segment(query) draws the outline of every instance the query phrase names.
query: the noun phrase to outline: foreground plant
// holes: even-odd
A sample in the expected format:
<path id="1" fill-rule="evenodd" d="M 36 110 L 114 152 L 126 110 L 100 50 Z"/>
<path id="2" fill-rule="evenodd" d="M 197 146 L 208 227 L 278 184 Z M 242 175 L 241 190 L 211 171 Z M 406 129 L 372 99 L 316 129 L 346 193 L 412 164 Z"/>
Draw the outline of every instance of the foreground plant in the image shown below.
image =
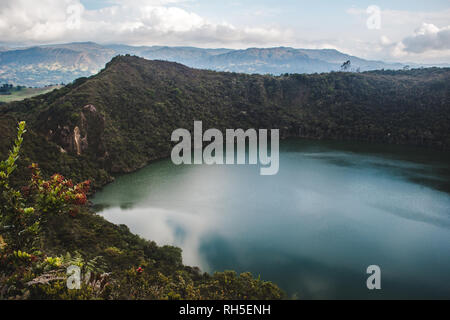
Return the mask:
<path id="1" fill-rule="evenodd" d="M 7 160 L 0 162 L 0 299 L 216 299 L 281 299 L 284 293 L 274 284 L 257 279 L 246 273 L 239 275 L 233 272 L 216 273 L 212 276 L 206 273 L 202 274 L 198 268 L 191 268 L 182 264 L 181 249 L 170 246 L 159 247 L 153 242 L 142 239 L 130 233 L 126 226 L 114 226 L 85 208 L 90 181 L 75 185 L 60 174 L 56 174 L 45 180 L 37 164 L 30 165 L 31 179 L 27 185 L 18 190 L 10 186 L 10 179 L 16 169 L 25 130 L 25 122 L 19 122 L 18 134 Z M 62 254 L 68 251 L 73 254 Z"/>
<path id="2" fill-rule="evenodd" d="M 48 256 L 42 252 L 43 242 L 43 234 L 42 230 L 51 219 L 58 215 L 65 215 L 76 216 L 81 206 L 85 205 L 87 201 L 86 194 L 89 190 L 90 181 L 74 185 L 71 180 L 66 179 L 61 175 L 55 174 L 48 180 L 44 180 L 37 164 L 30 165 L 31 173 L 31 179 L 28 185 L 23 187 L 20 191 L 10 186 L 10 178 L 16 169 L 23 140 L 23 136 L 26 132 L 26 123 L 19 121 L 17 137 L 7 159 L 0 162 L 0 290 L 0 298 L 25 296 L 28 291 L 26 287 L 32 284 L 42 283 L 44 278 L 51 281 L 64 279 L 60 269 L 64 266 L 62 258 Z M 40 280 L 34 281 L 35 278 Z"/>

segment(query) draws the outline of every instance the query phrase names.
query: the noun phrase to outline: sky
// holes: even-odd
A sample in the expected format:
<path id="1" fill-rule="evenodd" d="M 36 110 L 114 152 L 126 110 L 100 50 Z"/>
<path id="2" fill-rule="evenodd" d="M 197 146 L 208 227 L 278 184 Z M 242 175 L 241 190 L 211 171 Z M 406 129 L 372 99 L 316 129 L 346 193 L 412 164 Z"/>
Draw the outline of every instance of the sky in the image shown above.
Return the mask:
<path id="1" fill-rule="evenodd" d="M 288 46 L 298 48 L 333 48 L 346 53 L 368 59 L 390 61 L 426 63 L 450 63 L 450 0 L 431 0 L 423 1 L 389 0 L 356 1 L 342 0 L 260 0 L 111 0 L 0 0 L 0 44 L 7 46 L 16 46 L 88 41 L 104 44 L 119 43 L 133 45 L 193 46 L 207 48 L 236 48 Z"/>

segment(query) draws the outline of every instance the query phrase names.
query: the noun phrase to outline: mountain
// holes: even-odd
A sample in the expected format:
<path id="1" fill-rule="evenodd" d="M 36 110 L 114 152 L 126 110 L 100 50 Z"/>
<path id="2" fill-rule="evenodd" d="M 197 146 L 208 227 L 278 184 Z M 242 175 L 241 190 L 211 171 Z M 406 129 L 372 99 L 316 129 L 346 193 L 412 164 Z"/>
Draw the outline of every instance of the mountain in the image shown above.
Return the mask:
<path id="1" fill-rule="evenodd" d="M 401 69 L 403 64 L 390 64 L 379 61 L 370 61 L 351 56 L 332 49 L 315 50 L 311 49 L 297 49 L 284 47 L 274 48 L 251 48 L 244 50 L 220 49 L 204 49 L 191 47 L 143 46 L 137 47 L 117 44 L 109 45 L 101 45 L 91 42 L 85 42 L 32 47 L 0 51 L 0 83 L 10 83 L 29 86 L 42 86 L 52 84 L 69 83 L 77 78 L 89 76 L 98 72 L 109 61 L 115 56 L 128 54 L 143 57 L 147 59 L 177 62 L 195 68 L 224 71 L 265 74 L 269 73 L 277 75 L 285 73 L 309 73 L 339 71 L 343 62 L 351 60 L 352 70 L 364 71 L 382 69 Z"/>
<path id="2" fill-rule="evenodd" d="M 317 73 L 335 71 L 340 71 L 342 63 L 350 59 L 353 71 L 365 71 L 381 69 L 400 69 L 404 66 L 400 64 L 388 64 L 383 62 L 373 61 L 369 61 L 345 54 L 333 49 L 323 49 L 319 50 L 307 49 L 299 49 L 280 47 L 278 48 L 251 48 L 244 50 L 235 50 L 219 55 L 212 56 L 200 63 L 195 67 L 224 71 L 252 73 L 267 74 L 267 73 L 277 75 L 285 73 Z"/>
<path id="3" fill-rule="evenodd" d="M 254 73 L 258 73 L 262 74 L 267 73 L 273 74 L 290 73 L 303 73 L 326 72 L 332 70 L 333 66 L 329 63 L 323 60 L 311 58 L 306 54 L 298 50 L 290 48 L 271 48 L 265 49 L 251 48 L 244 50 L 237 50 L 208 58 L 200 67 L 224 71 Z"/>
<path id="4" fill-rule="evenodd" d="M 192 47 L 169 47 L 167 46 L 137 47 L 121 45 L 111 45 L 106 47 L 113 49 L 118 54 L 131 54 L 144 57 L 147 59 L 156 60 L 166 60 L 185 64 L 192 63 L 197 63 L 202 60 L 207 59 L 212 56 L 223 54 L 232 51 L 231 49 L 204 49 Z"/>
<path id="5" fill-rule="evenodd" d="M 55 84 L 71 82 L 76 78 L 91 75 L 97 72 L 104 67 L 105 62 L 110 60 L 115 55 L 115 51 L 93 43 L 70 43 L 72 44 L 52 45 L 17 49 L 0 52 L 0 82 L 19 84 L 30 86 L 44 86 L 50 84 Z"/>
<path id="6" fill-rule="evenodd" d="M 100 73 L 89 78 L 82 78 L 61 89 L 29 99 L 0 106 L 0 155 L 6 156 L 18 120 L 26 120 L 29 128 L 24 148 L 25 160 L 38 162 L 45 173 L 59 172 L 77 181 L 91 178 L 96 188 L 112 180 L 113 174 L 133 171 L 144 166 L 150 161 L 171 155 L 171 132 L 178 128 L 192 129 L 194 120 L 203 120 L 203 128 L 217 128 L 223 130 L 227 128 L 279 128 L 282 138 L 291 136 L 319 139 L 340 139 L 427 146 L 438 149 L 450 149 L 450 69 L 435 68 L 397 71 L 375 71 L 359 73 L 341 72 L 305 75 L 298 74 L 277 76 L 240 74 L 193 69 L 177 63 L 147 60 L 131 56 L 119 56 L 112 59 Z"/>

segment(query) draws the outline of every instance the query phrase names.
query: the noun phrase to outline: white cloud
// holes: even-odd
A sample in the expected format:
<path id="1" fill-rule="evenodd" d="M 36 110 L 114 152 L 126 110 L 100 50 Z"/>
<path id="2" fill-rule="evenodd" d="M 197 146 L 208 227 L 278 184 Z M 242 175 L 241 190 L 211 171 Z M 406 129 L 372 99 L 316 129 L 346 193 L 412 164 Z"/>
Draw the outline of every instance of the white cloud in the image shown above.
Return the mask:
<path id="1" fill-rule="evenodd" d="M 431 50 L 450 50 L 450 26 L 440 28 L 432 24 L 423 23 L 421 27 L 416 30 L 413 36 L 405 38 L 402 42 L 404 46 L 404 51 L 414 53 L 422 53 Z"/>
<path id="2" fill-rule="evenodd" d="M 242 20 L 233 23 L 213 21 L 192 11 L 186 4 L 192 0 L 110 0 L 108 7 L 96 10 L 88 10 L 77 0 L 1 0 L 0 13 L 0 43 L 23 44 L 59 43 L 77 41 L 93 41 L 101 43 L 122 43 L 136 45 L 189 45 L 203 47 L 225 47 L 236 48 L 280 46 L 287 46 L 311 48 L 334 48 L 347 53 L 369 59 L 397 60 L 402 59 L 443 61 L 450 60 L 448 16 L 450 16 L 450 9 L 437 12 L 416 12 L 381 9 L 381 29 L 368 29 L 366 23 L 369 16 L 365 8 L 351 8 L 347 10 L 351 23 L 323 28 L 312 29 L 307 26 L 298 26 L 296 30 L 268 23 L 271 19 L 264 15 L 258 18 L 243 15 Z M 267 11 L 266 7 L 263 11 L 254 10 L 253 14 L 260 15 Z M 414 28 L 423 25 L 414 33 Z"/>
<path id="3" fill-rule="evenodd" d="M 86 10 L 79 0 L 44 0 L 39 2 L 22 0 L 3 0 L 0 9 L 0 42 L 13 42 L 40 43 L 78 41 L 117 42 L 132 44 L 158 44 L 215 46 L 253 45 L 263 45 L 280 42 L 292 37 L 293 32 L 272 27 L 236 27 L 227 23 L 215 23 L 197 14 L 178 7 L 170 6 L 180 0 L 149 0 L 145 1 L 127 0 L 116 0 L 111 2 L 111 6 L 96 10 Z"/>
<path id="4" fill-rule="evenodd" d="M 366 20 L 368 16 L 365 9 L 357 8 L 350 8 L 346 12 L 352 16 L 361 27 L 359 30 L 354 30 L 352 37 L 359 39 L 365 39 L 359 42 L 356 39 L 352 46 L 351 50 L 356 54 L 366 58 L 396 61 L 431 62 L 444 62 L 450 60 L 450 26 L 448 26 L 450 11 L 449 9 L 432 12 L 423 12 L 381 9 L 381 26 L 380 30 L 370 30 L 366 29 Z"/>
<path id="5" fill-rule="evenodd" d="M 385 46 L 389 45 L 393 42 L 386 36 L 385 35 L 381 36 L 380 40 L 382 45 Z"/>
<path id="6" fill-rule="evenodd" d="M 31 6 L 29 2 L 22 0 L 15 0 L 13 1 L 7 0 L 2 2 L 0 9 L 0 40 L 5 41 L 19 42 L 25 40 L 41 39 L 39 41 L 44 41 L 63 36 L 66 28 L 66 8 L 75 3 L 72 1 L 64 1 L 44 0 Z"/>

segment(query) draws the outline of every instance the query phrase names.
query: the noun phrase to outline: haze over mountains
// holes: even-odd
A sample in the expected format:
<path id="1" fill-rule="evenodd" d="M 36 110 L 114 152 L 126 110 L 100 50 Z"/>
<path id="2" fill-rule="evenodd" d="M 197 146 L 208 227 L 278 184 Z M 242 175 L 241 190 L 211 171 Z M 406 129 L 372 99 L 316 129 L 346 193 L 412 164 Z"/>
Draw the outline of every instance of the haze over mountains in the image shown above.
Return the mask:
<path id="1" fill-rule="evenodd" d="M 287 47 L 267 48 L 251 48 L 243 50 L 223 49 L 206 49 L 191 47 L 143 46 L 137 47 L 117 44 L 111 45 L 102 45 L 91 42 L 46 45 L 23 48 L 0 48 L 0 83 L 10 83 L 18 85 L 35 86 L 43 86 L 51 84 L 69 83 L 78 78 L 95 74 L 100 70 L 116 55 L 125 54 L 135 55 L 153 60 L 164 60 L 181 63 L 190 67 L 211 70 L 248 73 L 271 74 L 277 75 L 285 73 L 320 73 L 340 70 L 342 63 L 351 60 L 351 70 L 367 71 L 381 69 L 401 69 L 405 65 L 398 63 L 387 63 L 380 61 L 371 61 L 348 55 L 333 49 L 296 49 Z"/>

